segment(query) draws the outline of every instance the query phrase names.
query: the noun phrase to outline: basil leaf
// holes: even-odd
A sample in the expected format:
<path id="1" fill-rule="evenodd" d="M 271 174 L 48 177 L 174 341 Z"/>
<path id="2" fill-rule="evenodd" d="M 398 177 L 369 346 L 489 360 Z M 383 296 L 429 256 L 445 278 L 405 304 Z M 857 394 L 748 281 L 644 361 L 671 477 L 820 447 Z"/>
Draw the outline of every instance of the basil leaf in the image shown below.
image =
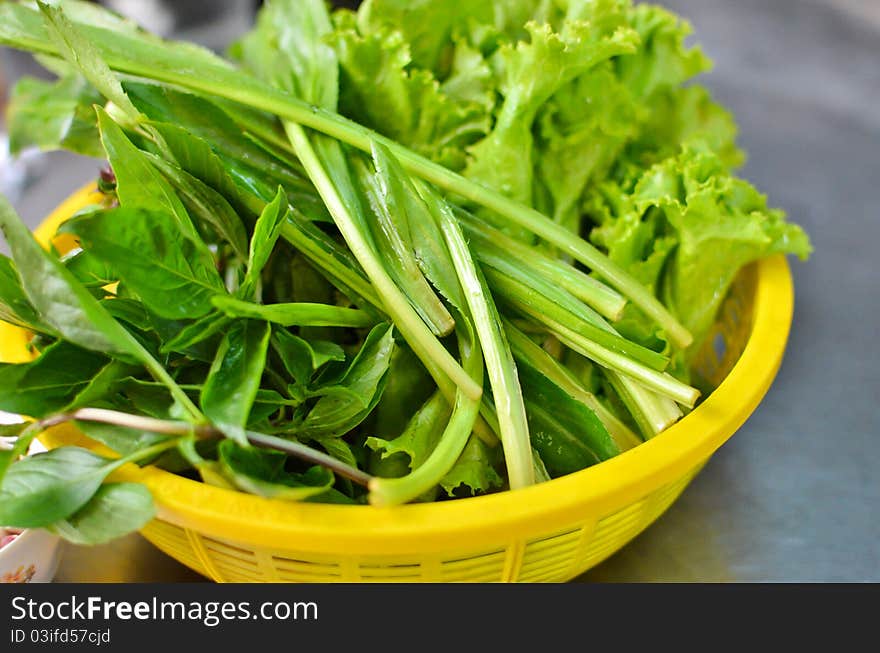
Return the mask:
<path id="1" fill-rule="evenodd" d="M 117 281 L 118 277 L 107 264 L 85 250 L 80 250 L 65 256 L 62 260 L 65 266 L 84 287 L 100 289 Z M 70 232 L 70 228 L 79 220 L 72 220 L 70 227 L 64 231 Z M 101 292 L 103 296 L 107 292 Z"/>
<path id="2" fill-rule="evenodd" d="M 26 328 L 46 333 L 53 333 L 52 329 L 42 324 L 37 312 L 25 294 L 14 262 L 6 256 L 0 255 L 0 320 Z"/>
<path id="3" fill-rule="evenodd" d="M 121 205 L 128 209 L 144 209 L 152 211 L 163 210 L 173 216 L 180 232 L 193 239 L 198 239 L 198 235 L 183 204 L 171 185 L 165 179 L 149 162 L 145 153 L 138 149 L 104 110 L 96 107 L 101 138 L 116 179 L 116 193 Z"/>
<path id="4" fill-rule="evenodd" d="M 100 303 L 112 316 L 142 331 L 148 331 L 153 328 L 150 321 L 150 316 L 140 301 L 134 299 L 128 298 L 115 297 L 106 299 Z"/>
<path id="5" fill-rule="evenodd" d="M 332 342 L 315 340 L 308 341 L 283 329 L 276 329 L 273 334 L 271 341 L 273 349 L 278 355 L 284 367 L 295 381 L 302 386 L 306 386 L 315 372 L 327 363 L 333 361 L 345 361 L 345 354 L 341 347 Z"/>
<path id="6" fill-rule="evenodd" d="M 266 201 L 255 202 L 251 179 L 292 189 L 308 190 L 312 186 L 307 180 L 293 172 L 290 167 L 247 138 L 242 138 L 242 128 L 227 111 L 233 110 L 240 111 L 238 106 L 221 107 L 214 101 L 158 85 L 127 82 L 125 87 L 137 107 L 153 120 L 149 123 L 164 137 L 169 148 L 183 169 L 222 193 L 239 211 L 246 209 L 249 214 L 257 215 Z M 191 137 L 184 142 L 179 141 L 182 132 L 175 133 L 175 127 L 186 130 Z M 271 117 L 260 114 L 269 130 L 275 127 Z M 227 172 L 238 191 L 233 194 L 225 177 Z M 227 168 L 225 173 L 217 169 L 218 163 Z M 213 152 L 217 159 L 210 156 L 209 151 Z"/>
<path id="7" fill-rule="evenodd" d="M 265 207 L 256 223 L 250 243 L 246 276 L 239 290 L 239 296 L 246 299 L 251 298 L 260 279 L 260 275 L 275 247 L 288 213 L 287 200 L 282 188 L 279 188 L 275 198 Z"/>
<path id="8" fill-rule="evenodd" d="M 204 225 L 210 225 L 220 237 L 230 244 L 236 255 L 242 258 L 247 257 L 247 238 L 245 229 L 241 220 L 224 196 L 189 173 L 157 156 L 146 154 L 148 160 L 167 177 L 178 192 L 188 211 Z"/>
<path id="9" fill-rule="evenodd" d="M 131 357 L 145 366 L 155 378 L 163 383 L 181 404 L 191 418 L 198 419 L 201 415 L 167 372 L 140 342 L 111 316 L 98 300 L 89 293 L 58 260 L 42 249 L 6 199 L 0 194 L 0 225 L 18 267 L 23 289 L 43 320 L 55 329 L 64 338 L 86 349 Z"/>
<path id="10" fill-rule="evenodd" d="M 97 405 L 115 391 L 117 382 L 138 372 L 138 368 L 117 360 L 112 360 L 93 376 L 64 409 L 68 411 L 78 408 Z"/>
<path id="11" fill-rule="evenodd" d="M 39 418 L 61 409 L 68 405 L 77 393 L 83 391 L 94 377 L 108 362 L 106 358 L 66 342 L 52 344 L 34 362 L 17 364 L 0 364 L 0 409 Z"/>
<path id="12" fill-rule="evenodd" d="M 62 447 L 48 452 L 26 457 L 12 464 L 6 474 L 0 487 L 0 523 L 17 528 L 34 528 L 46 526 L 70 516 L 87 503 L 99 488 L 103 480 L 119 464 L 77 447 Z"/>
<path id="13" fill-rule="evenodd" d="M 287 458 L 286 454 L 252 447 L 244 448 L 229 439 L 220 443 L 218 450 L 220 466 L 225 476 L 240 490 L 269 498 L 297 501 L 318 495 L 331 488 L 334 481 L 334 474 L 325 468 L 316 466 L 301 474 L 287 472 L 284 468 Z"/>
<path id="14" fill-rule="evenodd" d="M 95 422 L 76 422 L 77 426 L 86 436 L 106 446 L 120 455 L 125 456 L 168 439 L 169 436 L 143 431 L 115 425 Z"/>
<path id="15" fill-rule="evenodd" d="M 218 145 L 213 141 L 209 142 L 194 133 L 197 129 L 192 122 L 174 123 L 150 121 L 149 125 L 160 134 L 179 168 L 223 196 L 240 216 L 246 217 L 249 224 L 262 209 L 264 203 L 249 187 L 240 184 L 229 170 L 234 166 L 232 159 L 224 158 L 213 149 Z M 226 118 L 227 127 L 231 132 L 223 135 L 224 140 L 242 139 L 240 130 Z M 202 100 L 202 108 L 210 114 L 220 113 L 218 109 L 206 101 Z M 174 98 L 184 102 L 189 96 L 175 93 Z"/>
<path id="16" fill-rule="evenodd" d="M 84 248 L 98 258 L 108 263 L 133 292 L 139 296 L 148 310 L 168 319 L 199 318 L 212 310 L 211 298 L 226 291 L 215 266 L 212 254 L 201 240 L 193 240 L 182 233 L 175 219 L 167 213 L 140 209 L 118 208 L 79 219 L 70 228 L 80 239 Z"/>
<path id="17" fill-rule="evenodd" d="M 337 436 L 345 434 L 362 421 L 372 410 L 380 399 L 386 383 L 392 355 L 394 350 L 393 327 L 386 324 L 380 324 L 373 328 L 347 371 L 339 382 L 315 390 L 311 395 L 320 397 L 296 432 L 305 437 Z"/>
<path id="18" fill-rule="evenodd" d="M 102 485 L 86 504 L 66 519 L 58 521 L 47 526 L 47 530 L 74 544 L 83 545 L 96 545 L 111 541 L 140 529 L 156 515 L 156 510 L 151 494 L 145 486 L 137 483 L 113 483 Z"/>
<path id="19" fill-rule="evenodd" d="M 131 337 L 101 306 L 97 300 L 77 282 L 71 273 L 54 257 L 42 249 L 6 199 L 0 195 L 0 226 L 9 245 L 18 270 L 24 292 L 42 319 L 66 339 L 84 348 L 102 352 L 121 354 L 132 354 Z"/>
<path id="20" fill-rule="evenodd" d="M 245 320 L 235 323 L 225 336 L 218 350 L 207 379 L 201 391 L 201 406 L 207 416 L 227 435 L 243 445 L 247 443 L 244 430 L 260 384 L 266 361 L 270 331 L 269 325 L 264 322 Z"/>
<path id="21" fill-rule="evenodd" d="M 194 347 L 214 338 L 230 325 L 233 320 L 215 313 L 210 313 L 183 328 L 174 336 L 162 344 L 159 351 L 164 354 L 175 352 L 185 353 Z"/>

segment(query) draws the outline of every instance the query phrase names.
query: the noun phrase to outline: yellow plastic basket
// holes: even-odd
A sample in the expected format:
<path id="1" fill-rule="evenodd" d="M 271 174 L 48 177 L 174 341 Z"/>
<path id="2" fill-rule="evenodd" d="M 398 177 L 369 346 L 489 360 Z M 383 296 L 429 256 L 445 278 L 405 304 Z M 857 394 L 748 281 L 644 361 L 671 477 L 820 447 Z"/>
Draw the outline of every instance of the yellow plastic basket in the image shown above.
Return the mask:
<path id="1" fill-rule="evenodd" d="M 771 384 L 783 356 L 793 311 L 793 287 L 786 258 L 778 255 L 744 269 L 723 306 L 714 331 L 699 359 L 699 373 L 720 385 L 693 412 L 659 436 L 615 458 L 585 470 L 526 489 L 440 503 L 383 508 L 275 501 L 210 486 L 151 467 L 125 466 L 114 479 L 142 482 L 149 487 L 158 505 L 158 517 L 143 529 L 143 535 L 158 548 L 200 573 L 217 581 L 408 582 L 557 582 L 573 578 L 613 554 L 659 517 L 676 499 L 709 458 L 751 414 Z M 77 192 L 57 208 L 36 233 L 43 244 L 50 243 L 60 222 L 96 199 L 93 186 Z M 7 361 L 28 361 L 25 331 L 0 324 L 0 357 Z M 42 439 L 49 448 L 69 444 L 101 448 L 70 426 L 49 430 Z M 53 240 L 60 252 L 70 248 L 70 241 Z"/>

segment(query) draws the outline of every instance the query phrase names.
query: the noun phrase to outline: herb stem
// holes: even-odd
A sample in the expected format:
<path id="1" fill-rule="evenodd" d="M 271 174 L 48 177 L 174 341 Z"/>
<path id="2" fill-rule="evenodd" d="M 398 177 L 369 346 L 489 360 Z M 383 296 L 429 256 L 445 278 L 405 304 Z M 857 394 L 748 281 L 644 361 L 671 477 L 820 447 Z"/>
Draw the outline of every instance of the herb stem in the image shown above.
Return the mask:
<path id="1" fill-rule="evenodd" d="M 477 257 L 485 250 L 491 252 L 499 248 L 515 259 L 522 268 L 543 275 L 594 309 L 603 316 L 613 321 L 620 319 L 626 304 L 626 299 L 612 289 L 564 261 L 548 256 L 537 248 L 526 244 L 462 211 L 456 212 L 464 228 L 473 239 L 472 247 Z"/>
<path id="2" fill-rule="evenodd" d="M 346 206 L 304 130 L 301 126 L 293 123 L 285 123 L 285 128 L 296 153 L 320 194 L 350 249 L 383 300 L 383 306 L 412 348 L 441 387 L 443 382 L 437 377 L 446 376 L 472 399 L 479 399 L 483 391 L 434 336 L 390 277 L 377 258 L 356 220 Z"/>
<path id="3" fill-rule="evenodd" d="M 657 393 L 668 397 L 688 407 L 693 407 L 700 395 L 699 391 L 679 381 L 667 373 L 661 373 L 598 344 L 586 338 L 565 326 L 546 317 L 544 322 L 563 344 L 604 367 L 629 377 Z"/>
<path id="4" fill-rule="evenodd" d="M 48 428 L 72 421 L 96 422 L 164 435 L 186 437 L 194 435 L 204 439 L 223 437 L 223 432 L 211 425 L 159 419 L 100 408 L 83 408 L 67 413 L 61 413 L 33 422 L 24 430 L 16 443 L 16 451 L 20 442 L 25 442 L 24 450 L 36 435 Z M 297 442 L 252 431 L 246 431 L 246 438 L 251 445 L 284 452 L 306 461 L 323 466 L 367 488 L 372 477 L 364 472 L 346 464 L 327 454 Z M 116 460 L 120 465 L 149 457 L 176 446 L 177 440 L 156 444 Z"/>
<path id="5" fill-rule="evenodd" d="M 432 197 L 426 188 L 423 196 L 428 195 L 435 216 L 450 252 L 466 301 L 471 312 L 478 340 L 482 348 L 493 396 L 511 489 L 516 489 L 534 484 L 535 480 L 528 423 L 521 389 L 512 353 L 504 333 L 494 301 L 479 270 L 473 260 L 458 222 L 449 206 L 440 197 Z"/>
<path id="6" fill-rule="evenodd" d="M 452 468 L 464 449 L 479 414 L 481 400 L 469 398 L 460 387 L 457 392 L 452 414 L 437 445 L 426 460 L 418 467 L 405 476 L 398 478 L 387 478 L 373 477 L 369 483 L 369 500 L 372 505 L 379 506 L 398 505 L 412 500 L 436 486 Z M 477 381 L 481 381 L 483 372 L 483 359 L 478 343 L 462 344 L 464 364 Z"/>
<path id="7" fill-rule="evenodd" d="M 327 468 L 339 475 L 365 487 L 369 487 L 371 481 L 374 477 L 356 468 L 346 464 L 327 454 L 295 441 L 285 439 L 274 436 L 250 431 L 246 431 L 246 437 L 253 446 L 280 451 L 294 456 L 298 458 Z"/>

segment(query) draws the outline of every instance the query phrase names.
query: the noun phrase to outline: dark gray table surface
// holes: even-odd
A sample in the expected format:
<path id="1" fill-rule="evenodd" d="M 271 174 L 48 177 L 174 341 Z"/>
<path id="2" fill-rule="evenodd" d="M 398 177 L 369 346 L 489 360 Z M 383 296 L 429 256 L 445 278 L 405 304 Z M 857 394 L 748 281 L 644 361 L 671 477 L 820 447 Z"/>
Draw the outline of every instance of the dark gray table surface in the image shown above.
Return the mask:
<path id="1" fill-rule="evenodd" d="M 876 255 L 880 239 L 880 8 L 874 0 L 773 0 L 667 0 L 664 4 L 690 18 L 696 29 L 696 39 L 716 62 L 716 69 L 703 80 L 736 115 L 749 161 L 742 172 L 810 233 L 817 252 L 807 264 L 792 262 L 796 289 L 795 315 L 786 358 L 773 387 L 752 417 L 715 456 L 672 508 L 656 523 L 616 555 L 579 579 L 585 581 L 880 581 L 880 483 L 876 470 L 880 461 L 880 375 L 876 341 L 880 311 Z M 96 550 L 69 548 L 58 580 L 107 579 L 101 569 L 120 568 L 117 580 L 193 580 L 197 577 L 134 536 Z M 33 225 L 74 187 L 96 176 L 96 162 L 51 154 L 16 204 Z"/>

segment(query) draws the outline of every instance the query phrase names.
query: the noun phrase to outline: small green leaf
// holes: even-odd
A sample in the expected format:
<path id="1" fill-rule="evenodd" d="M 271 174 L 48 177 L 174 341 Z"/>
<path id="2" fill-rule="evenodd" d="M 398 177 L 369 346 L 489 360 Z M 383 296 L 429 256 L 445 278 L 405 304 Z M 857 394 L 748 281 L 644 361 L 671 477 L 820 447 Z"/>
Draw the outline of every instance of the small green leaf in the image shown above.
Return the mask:
<path id="1" fill-rule="evenodd" d="M 0 523 L 16 528 L 30 528 L 43 527 L 68 517 L 85 505 L 99 488 L 103 480 L 118 464 L 78 447 L 62 447 L 48 452 L 26 457 L 12 464 L 6 474 L 0 486 Z"/>
<path id="2" fill-rule="evenodd" d="M 202 224 L 212 227 L 222 239 L 229 243 L 236 255 L 243 258 L 247 255 L 247 241 L 245 228 L 240 218 L 224 196 L 189 173 L 157 156 L 146 154 L 147 159 L 160 171 L 164 174 L 177 191 L 189 213 Z"/>
<path id="3" fill-rule="evenodd" d="M 106 299 L 100 303 L 113 317 L 143 331 L 148 331 L 152 329 L 152 325 L 150 321 L 150 316 L 140 301 L 129 298 L 114 297 Z"/>
<path id="4" fill-rule="evenodd" d="M 217 352 L 215 359 L 201 393 L 201 405 L 206 415 L 227 435 L 242 444 L 246 443 L 244 428 L 259 388 L 266 361 L 270 331 L 269 325 L 264 322 L 246 320 L 235 323 L 226 334 Z"/>
<path id="5" fill-rule="evenodd" d="M 150 211 L 165 211 L 173 217 L 183 235 L 197 240 L 198 235 L 183 204 L 173 188 L 165 179 L 150 163 L 145 153 L 135 147 L 122 130 L 102 108 L 96 108 L 101 137 L 107 156 L 116 178 L 116 193 L 121 205 L 128 209 L 144 209 Z"/>
<path id="6" fill-rule="evenodd" d="M 83 545 L 96 545 L 111 541 L 140 529 L 156 515 L 156 510 L 151 494 L 145 486 L 135 483 L 112 483 L 102 485 L 88 502 L 73 514 L 65 519 L 57 521 L 47 526 L 47 530 L 74 544 Z"/>
<path id="7" fill-rule="evenodd" d="M 108 362 L 106 358 L 66 342 L 62 341 L 49 346 L 35 361 L 18 364 L 0 364 L 0 409 L 37 418 L 46 416 L 67 406 L 77 394 L 84 391 L 93 379 Z"/>
<path id="8" fill-rule="evenodd" d="M 170 319 L 199 318 L 212 310 L 211 298 L 226 291 L 215 266 L 212 254 L 200 239 L 194 240 L 182 234 L 177 223 L 168 213 L 139 209 L 119 208 L 94 214 L 78 221 L 70 228 L 79 237 L 87 251 L 111 265 L 130 290 L 139 296 L 147 309 L 162 317 Z"/>
<path id="9" fill-rule="evenodd" d="M 492 463 L 492 456 L 489 447 L 477 437 L 471 435 L 466 446 L 453 467 L 443 478 L 440 484 L 450 497 L 464 493 L 472 496 L 503 487 L 504 481 Z"/>
<path id="10" fill-rule="evenodd" d="M 439 393 L 435 392 L 417 411 L 411 418 L 402 434 L 392 440 L 388 440 L 377 437 L 369 437 L 366 441 L 366 446 L 380 453 L 382 459 L 399 454 L 407 455 L 409 470 L 415 470 L 424 463 L 436 446 L 449 419 L 451 408 L 443 396 Z"/>
<path id="11" fill-rule="evenodd" d="M 221 442 L 218 449 L 220 465 L 225 476 L 240 490 L 261 496 L 291 501 L 300 501 L 320 494 L 330 489 L 334 481 L 334 474 L 325 468 L 316 466 L 301 474 L 288 472 L 284 468 L 287 456 L 281 453 L 252 447 L 244 448 L 229 439 Z"/>
<path id="12" fill-rule="evenodd" d="M 264 203 L 248 185 L 240 184 L 235 177 L 249 174 L 250 170 L 242 171 L 229 155 L 220 156 L 229 141 L 242 140 L 240 130 L 215 106 L 204 100 L 198 106 L 209 114 L 197 118 L 186 112 L 187 122 L 173 123 L 152 121 L 148 123 L 163 138 L 165 145 L 179 168 L 219 194 L 249 223 L 258 215 Z M 197 135 L 201 122 L 215 117 L 221 124 L 211 126 L 211 141 Z M 159 93 L 168 92 L 175 102 L 192 103 L 191 96 L 152 86 Z M 235 153 L 252 163 L 254 152 L 251 148 L 244 152 L 235 148 Z M 291 174 L 292 184 L 301 181 Z M 261 157 L 262 164 L 269 165 L 266 157 Z"/>
<path id="13" fill-rule="evenodd" d="M 14 262 L 6 256 L 0 255 L 0 320 L 23 327 L 46 333 L 52 334 L 54 330 L 42 324 L 37 312 L 25 294 Z"/>
<path id="14" fill-rule="evenodd" d="M 181 330 L 173 337 L 161 345 L 160 352 L 164 354 L 172 352 L 184 352 L 217 336 L 232 323 L 231 319 L 214 313 L 210 313 L 190 324 Z"/>
<path id="15" fill-rule="evenodd" d="M 22 422 L 6 424 L 0 424 L 0 438 L 14 438 L 19 436 L 28 426 L 30 422 L 22 421 Z M 4 452 L 7 450 L 1 449 L 0 450 Z"/>
<path id="16" fill-rule="evenodd" d="M 252 298 L 262 271 L 275 247 L 288 213 L 287 199 L 283 189 L 279 188 L 275 197 L 264 209 L 256 223 L 250 243 L 246 275 L 239 291 L 239 297 L 246 299 Z"/>
<path id="17" fill-rule="evenodd" d="M 369 431 L 385 439 L 397 438 L 403 432 L 413 415 L 414 407 L 423 405 L 436 389 L 435 383 L 409 347 L 397 347 L 393 354 L 387 384 L 382 397 L 372 415 L 368 427 Z M 461 317 L 459 324 L 464 321 Z"/>
<path id="18" fill-rule="evenodd" d="M 303 437 L 338 436 L 348 432 L 368 415 L 381 397 L 386 381 L 394 346 L 393 327 L 381 323 L 373 328 L 347 371 L 339 382 L 315 390 L 310 394 L 320 397 L 302 424 L 296 431 Z"/>
<path id="19" fill-rule="evenodd" d="M 169 436 L 133 429 L 116 425 L 93 422 L 77 422 L 77 427 L 88 437 L 106 446 L 121 455 L 125 456 L 168 439 Z"/>
<path id="20" fill-rule="evenodd" d="M 84 287 L 99 289 L 117 281 L 118 277 L 107 264 L 90 253 L 83 250 L 75 250 L 74 252 L 62 258 L 64 265 Z"/>
<path id="21" fill-rule="evenodd" d="M 82 407 L 95 406 L 116 390 L 117 382 L 136 373 L 141 369 L 117 360 L 112 360 L 96 373 L 64 409 L 68 411 Z"/>
<path id="22" fill-rule="evenodd" d="M 0 226 L 12 252 L 25 294 L 42 319 L 66 339 L 87 349 L 121 354 L 132 353 L 131 337 L 101 306 L 97 301 L 56 258 L 42 249 L 6 199 L 0 195 Z"/>
<path id="23" fill-rule="evenodd" d="M 327 363 L 333 361 L 345 361 L 345 354 L 341 347 L 332 342 L 324 341 L 307 341 L 283 329 L 276 329 L 273 333 L 271 344 L 285 368 L 297 384 L 307 386 L 314 373 Z"/>

